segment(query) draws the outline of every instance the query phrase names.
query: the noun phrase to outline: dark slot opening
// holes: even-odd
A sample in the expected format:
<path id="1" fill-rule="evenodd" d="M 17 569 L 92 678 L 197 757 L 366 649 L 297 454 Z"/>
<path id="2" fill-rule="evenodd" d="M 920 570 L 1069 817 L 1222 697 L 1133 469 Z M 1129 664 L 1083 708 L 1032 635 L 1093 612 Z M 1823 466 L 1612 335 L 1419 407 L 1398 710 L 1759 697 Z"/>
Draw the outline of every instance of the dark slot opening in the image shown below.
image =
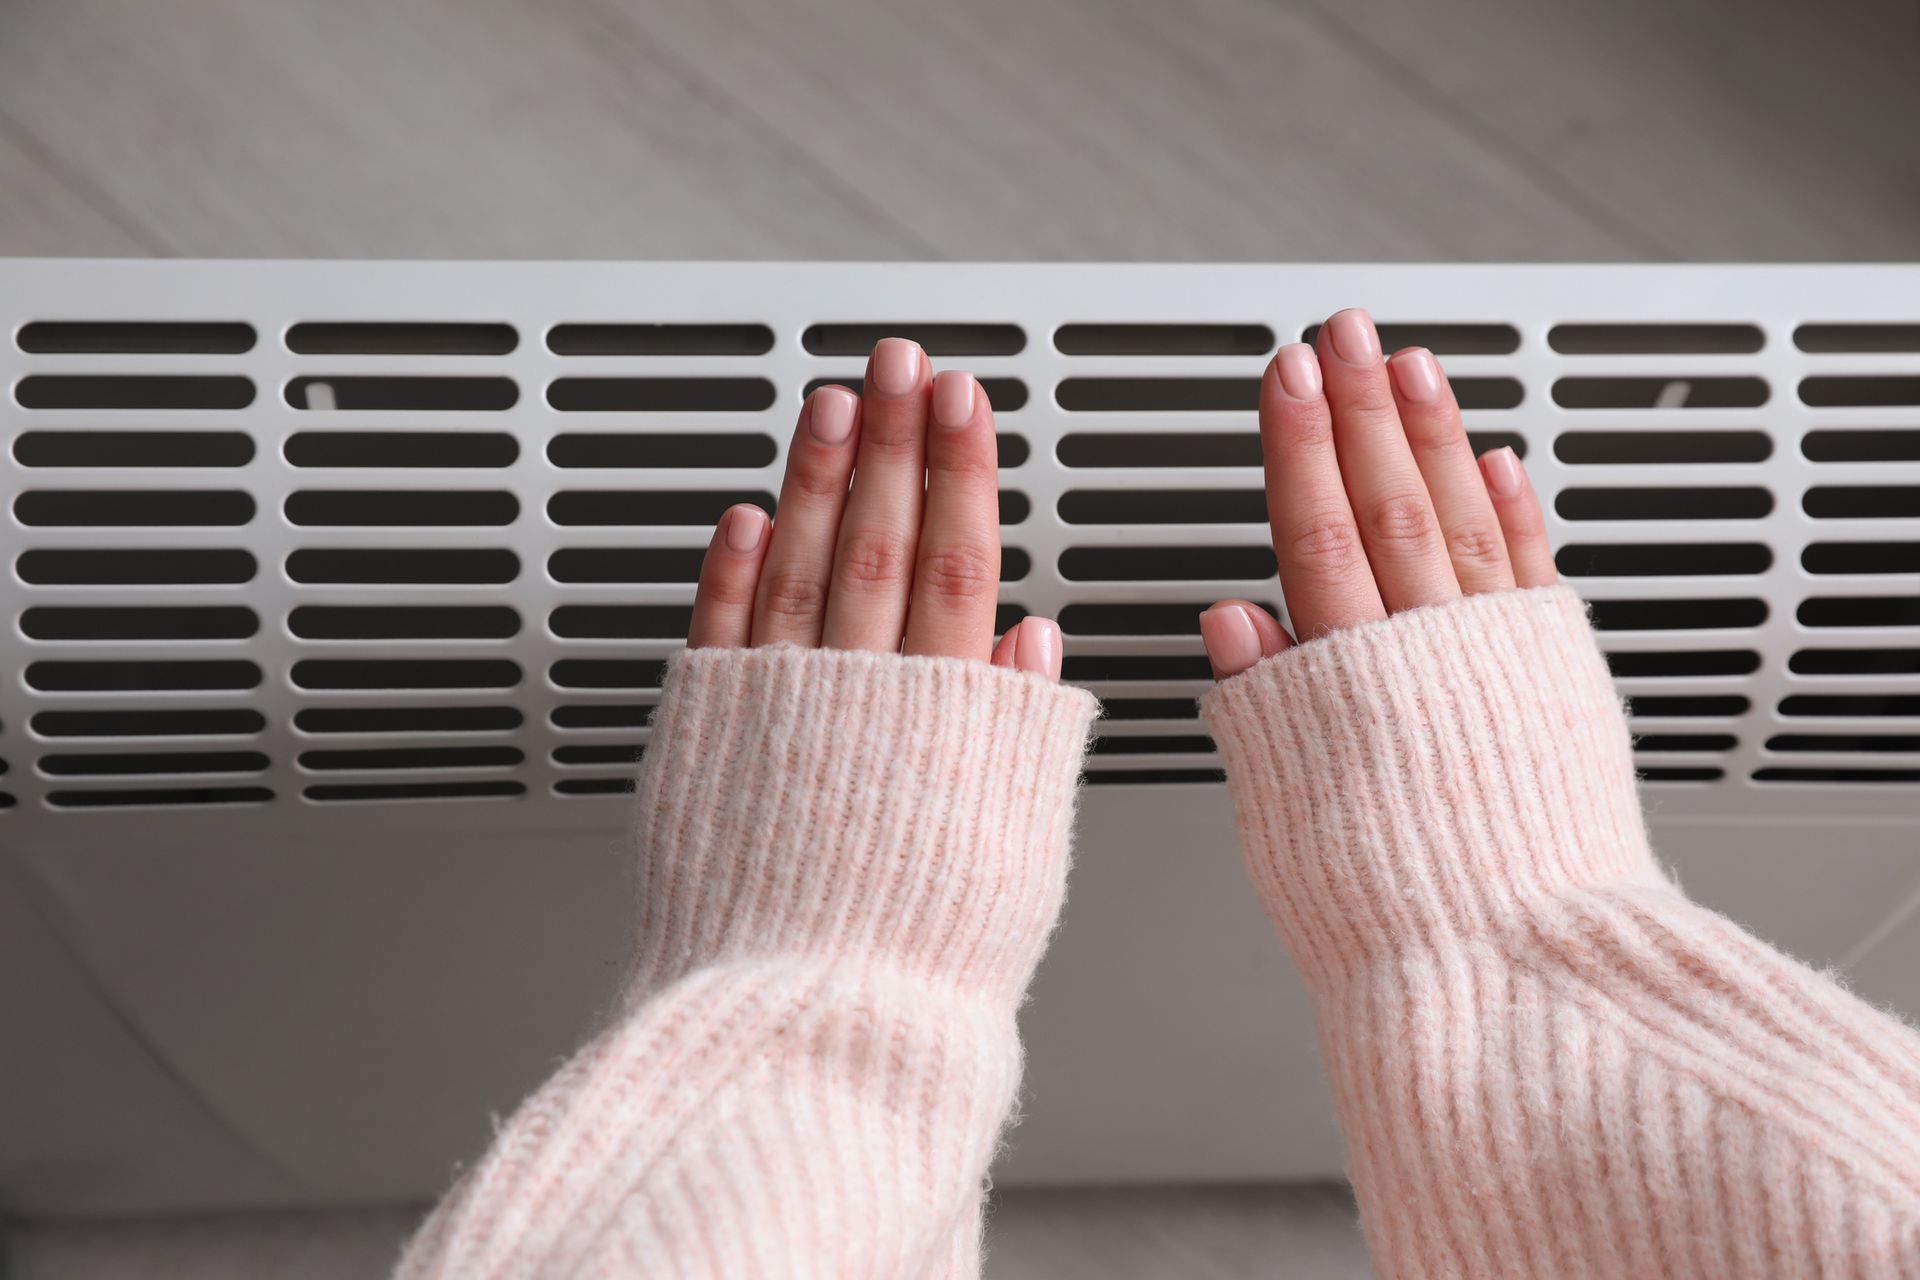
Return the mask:
<path id="1" fill-rule="evenodd" d="M 515 797 L 525 793 L 524 783 L 510 780 L 474 780 L 465 781 L 401 783 L 321 784 L 305 788 L 303 794 L 308 800 L 318 802 L 367 802 L 438 799 L 474 799 Z"/>
<path id="2" fill-rule="evenodd" d="M 1768 617 L 1768 606 L 1760 599 L 1675 599 L 1671 600 L 1611 600 L 1590 602 L 1595 628 L 1605 631 L 1741 628 L 1760 626 Z"/>
<path id="3" fill-rule="evenodd" d="M 16 337 L 21 351 L 38 354 L 240 354 L 251 350 L 257 340 L 254 326 L 241 322 L 164 321 L 160 322 L 70 321 L 38 321 L 22 326 Z"/>
<path id="4" fill-rule="evenodd" d="M 265 716 L 249 708 L 208 710 L 160 710 L 50 711 L 35 713 L 30 723 L 33 732 L 46 738 L 91 737 L 185 737 L 246 736 L 261 732 L 266 726 Z"/>
<path id="5" fill-rule="evenodd" d="M 1743 675 L 1752 673 L 1760 667 L 1760 656 L 1757 652 L 1742 650 L 1694 650 L 1661 652 L 1610 652 L 1605 655 L 1613 676 L 1624 678 Z"/>
<path id="6" fill-rule="evenodd" d="M 728 507 L 740 503 L 751 503 L 771 512 L 775 509 L 775 499 L 769 492 L 749 490 L 704 491 L 675 490 L 580 490 L 555 493 L 548 502 L 548 515 L 557 525 L 646 526 L 668 525 L 713 526 Z"/>
<path id="7" fill-rule="evenodd" d="M 294 724 L 297 729 L 309 734 L 403 734 L 497 732 L 517 729 L 523 722 L 523 715 L 517 708 L 502 706 L 402 707 L 383 706 L 379 707 L 306 708 L 295 713 Z"/>
<path id="8" fill-rule="evenodd" d="M 1639 770 L 1637 775 L 1640 781 L 1652 783 L 1701 783 L 1717 781 L 1725 776 L 1724 770 L 1717 767 L 1651 767 Z"/>
<path id="9" fill-rule="evenodd" d="M 297 760 L 303 768 L 315 771 L 375 770 L 404 770 L 513 767 L 523 762 L 525 754 L 517 747 L 501 745 L 354 749 L 322 749 L 306 751 Z"/>
<path id="10" fill-rule="evenodd" d="M 1610 464 L 1643 465 L 1705 463 L 1746 463 L 1766 460 L 1773 450 L 1768 434 L 1758 431 L 1671 431 L 1636 431 L 1566 432 L 1556 439 L 1554 449 L 1557 458 L 1569 464 Z"/>
<path id="11" fill-rule="evenodd" d="M 1861 675 L 1880 674 L 1920 674 L 1920 649 L 1810 649 L 1796 651 L 1789 659 L 1789 671 L 1800 674 Z"/>
<path id="12" fill-rule="evenodd" d="M 1799 392 L 1802 403 L 1814 407 L 1875 407 L 1920 405 L 1920 375 L 1822 375 L 1807 377 L 1800 382 Z"/>
<path id="13" fill-rule="evenodd" d="M 1920 485 L 1848 486 L 1816 486 L 1805 491 L 1802 502 L 1804 513 L 1816 518 L 1841 519 L 1920 517 Z"/>
<path id="14" fill-rule="evenodd" d="M 1767 750 L 1783 752 L 1839 753 L 1846 752 L 1871 753 L 1920 753 L 1920 735 L 1806 734 L 1785 734 L 1772 737 L 1766 743 Z"/>
<path id="15" fill-rule="evenodd" d="M 441 432 L 342 432 L 300 432 L 289 438 L 283 450 L 287 461 L 296 467 L 369 468 L 497 468 L 510 466 L 520 454 L 517 440 L 507 433 Z"/>
<path id="16" fill-rule="evenodd" d="M 15 567 L 23 581 L 36 585 L 223 585 L 249 582 L 258 568 L 251 552 L 235 548 L 173 549 L 114 549 L 42 549 L 22 552 Z"/>
<path id="17" fill-rule="evenodd" d="M 1920 782 L 1920 769 L 1819 768 L 1815 767 L 1768 767 L 1755 770 L 1752 776 L 1754 780 L 1763 782 L 1901 784 Z"/>
<path id="18" fill-rule="evenodd" d="M 1802 439 L 1802 452 L 1810 460 L 1818 462 L 1879 461 L 1920 461 L 1920 430 L 1879 428 L 1875 429 L 1822 429 L 1809 431 Z"/>
<path id="19" fill-rule="evenodd" d="M 394 490 L 352 489 L 348 490 L 305 490 L 290 494 L 285 503 L 286 519 L 299 526 L 358 527 L 460 527 L 501 526 L 513 523 L 519 513 L 519 501 L 512 492 L 473 490 Z"/>
<path id="20" fill-rule="evenodd" d="M 1004 526 L 1016 525 L 1025 521 L 1031 513 L 1031 500 L 1023 493 L 1017 491 L 1004 489 L 999 492 L 998 499 L 999 523 Z"/>
<path id="21" fill-rule="evenodd" d="M 1729 751 L 1737 746 L 1737 737 L 1727 734 L 1650 734 L 1636 737 L 1632 746 L 1636 752 L 1649 754 Z"/>
<path id="22" fill-rule="evenodd" d="M 1635 695 L 1627 699 L 1629 715 L 1639 717 L 1732 717 L 1745 714 L 1752 706 L 1749 698 L 1739 695 Z"/>
<path id="23" fill-rule="evenodd" d="M 1262 449 L 1257 432 L 1204 433 L 1080 433 L 1063 436 L 1056 445 L 1056 456 L 1063 465 L 1074 467 L 1256 467 L 1262 464 Z"/>
<path id="24" fill-rule="evenodd" d="M 14 503 L 15 516 L 25 525 L 41 527 L 145 527 L 236 526 L 248 524 L 257 509 L 252 495 L 242 491 L 148 490 L 38 490 L 21 493 Z"/>
<path id="25" fill-rule="evenodd" d="M 564 705 L 554 708 L 549 717 L 554 726 L 564 729 L 614 729 L 643 728 L 649 725 L 655 708 L 652 704 L 620 704 L 609 703 Z"/>
<path id="26" fill-rule="evenodd" d="M 548 573 L 557 583 L 621 583 L 696 582 L 705 553 L 700 548 L 564 548 L 553 553 L 548 562 Z"/>
<path id="27" fill-rule="evenodd" d="M 200 788 L 91 791 L 51 791 L 46 796 L 47 804 L 59 808 L 87 808 L 220 805 L 227 804 L 260 804 L 272 801 L 275 793 L 263 787 Z"/>
<path id="28" fill-rule="evenodd" d="M 553 789 L 556 794 L 563 796 L 622 796 L 631 794 L 635 788 L 635 780 L 630 777 L 615 778 L 589 778 L 563 779 L 555 783 Z"/>
<path id="29" fill-rule="evenodd" d="M 1215 745 L 1211 737 L 1184 735 L 1129 736 L 1101 735 L 1092 740 L 1090 752 L 1094 755 L 1187 754 L 1206 754 L 1215 751 Z"/>
<path id="30" fill-rule="evenodd" d="M 1056 385 L 1056 401 L 1060 408 L 1072 412 L 1250 412 L 1258 407 L 1259 377 L 1226 377 L 1172 376 L 1162 377 L 1066 377 Z"/>
<path id="31" fill-rule="evenodd" d="M 1825 542 L 1807 545 L 1802 554 L 1802 565 L 1809 573 L 1829 575 L 1844 574 L 1876 575 L 1920 572 L 1920 542 L 1869 542 L 1853 543 Z"/>
<path id="32" fill-rule="evenodd" d="M 285 335 L 288 349 L 302 355 L 397 354 L 450 355 L 500 355 L 512 352 L 517 347 L 517 333 L 511 325 L 498 323 L 451 322 L 305 322 L 294 325 Z"/>
<path id="33" fill-rule="evenodd" d="M 1797 611 L 1798 622 L 1809 627 L 1827 627 L 1920 626 L 1920 597 L 1817 597 L 1804 600 Z"/>
<path id="34" fill-rule="evenodd" d="M 1267 517 L 1265 494 L 1261 489 L 1229 490 L 1074 490 L 1060 496 L 1057 512 L 1064 521 L 1075 524 L 1266 523 Z"/>
<path id="35" fill-rule="evenodd" d="M 1772 552 L 1765 544 L 1730 543 L 1722 544 L 1570 544 L 1560 549 L 1555 558 L 1559 572 L 1570 577 L 1750 575 L 1764 572 L 1772 564 Z"/>
<path id="36" fill-rule="evenodd" d="M 1003 583 L 1023 580 L 1031 570 L 1031 559 L 1027 552 L 1018 547 L 1006 547 L 1002 549 L 1001 570 L 1001 579 Z"/>
<path id="37" fill-rule="evenodd" d="M 287 404 L 299 410 L 328 409 L 346 411 L 434 411 L 489 412 L 510 410 L 519 400 L 519 391 L 513 379 L 497 376 L 326 375 L 297 377 L 287 382 L 284 393 Z"/>
<path id="38" fill-rule="evenodd" d="M 289 553 L 285 569 L 292 581 L 309 584 L 437 584 L 460 585 L 508 583 L 519 575 L 518 555 L 507 549 L 306 548 Z"/>
<path id="39" fill-rule="evenodd" d="M 552 664 L 549 674 L 553 684 L 561 688 L 584 689 L 654 689 L 659 687 L 667 666 L 663 660 L 599 659 L 563 659 Z"/>
<path id="40" fill-rule="evenodd" d="M 254 384 L 248 377 L 227 375 L 177 375 L 37 374 L 25 377 L 15 385 L 15 399 L 22 408 L 60 410 L 88 409 L 235 410 L 249 406 L 255 398 Z"/>
<path id="41" fill-rule="evenodd" d="M 1201 602 L 1153 603 L 1079 603 L 1068 605 L 1060 610 L 1058 621 L 1063 631 L 1070 635 L 1199 635 L 1198 615 L 1211 605 L 1211 601 Z M 1271 612 L 1278 612 L 1271 603 L 1264 605 Z"/>
<path id="42" fill-rule="evenodd" d="M 692 606 L 569 605 L 554 609 L 550 616 L 550 628 L 555 635 L 563 638 L 650 639 L 666 638 L 681 639 L 687 635 L 692 613 Z"/>
<path id="43" fill-rule="evenodd" d="M 1216 784 L 1225 782 L 1225 772 L 1220 769 L 1127 769 L 1088 771 L 1082 774 L 1082 781 L 1088 786 L 1129 785 Z"/>
<path id="44" fill-rule="evenodd" d="M 1496 323 L 1384 323 L 1376 325 L 1383 350 L 1389 354 L 1407 347 L 1422 346 L 1440 355 L 1457 354 L 1508 354 L 1518 349 L 1520 342 L 1519 332 L 1512 325 Z M 1312 344 L 1317 341 L 1320 325 L 1312 325 L 1303 330 L 1301 341 Z"/>
<path id="45" fill-rule="evenodd" d="M 44 661 L 28 664 L 25 679 L 29 687 L 45 692 L 154 691 L 208 691 L 253 689 L 261 683 L 261 669 L 249 660 L 187 660 L 83 661 Z"/>
<path id="46" fill-rule="evenodd" d="M 1549 332 L 1548 345 L 1561 354 L 1743 354 L 1761 351 L 1765 336 L 1759 327 L 1749 324 L 1689 324 L 1595 323 L 1555 325 Z"/>
<path id="47" fill-rule="evenodd" d="M 1029 459 L 1031 451 L 1028 440 L 1022 435 L 1001 432 L 996 435 L 996 443 L 998 463 L 1001 468 L 1011 468 L 1024 465 Z"/>
<path id="48" fill-rule="evenodd" d="M 243 466 L 253 459 L 255 450 L 251 437 L 239 432 L 195 431 L 86 431 L 29 431 L 17 437 L 12 448 L 17 462 L 26 467 L 147 467 L 226 468 Z"/>
<path id="49" fill-rule="evenodd" d="M 1779 714 L 1790 717 L 1920 717 L 1920 694 L 1881 694 L 1803 694 L 1786 696 L 1779 704 Z"/>
<path id="50" fill-rule="evenodd" d="M 903 323 L 816 323 L 802 331 L 801 346 L 810 354 L 828 356 L 867 356 L 882 338 L 899 337 L 918 343 L 929 356 L 1003 356 L 1017 354 L 1026 347 L 1025 333 L 1018 325 L 999 323 Z"/>
<path id="51" fill-rule="evenodd" d="M 113 641 L 118 640 L 210 640 L 247 638 L 258 632 L 258 617 L 251 608 L 236 606 L 192 607 L 115 607 L 35 606 L 24 611 L 19 622 L 24 635 L 37 640 Z"/>
<path id="52" fill-rule="evenodd" d="M 776 337 L 767 325 L 755 323 L 644 323 L 561 324 L 551 329 L 546 337 L 549 350 L 563 356 L 753 356 L 771 351 Z"/>
<path id="53" fill-rule="evenodd" d="M 1016 603 L 1004 603 L 997 606 L 995 616 L 994 633 L 997 638 L 1028 615 L 1028 610 L 1023 606 Z"/>
<path id="54" fill-rule="evenodd" d="M 554 763 L 567 766 L 598 765 L 631 765 L 638 762 L 645 750 L 642 744 L 583 744 L 563 746 L 555 749 L 552 753 Z"/>
<path id="55" fill-rule="evenodd" d="M 774 439 L 767 435 L 706 432 L 642 434 L 561 434 L 550 440 L 546 454 L 554 465 L 565 468 L 633 469 L 638 468 L 758 468 L 772 463 L 778 453 Z"/>
<path id="56" fill-rule="evenodd" d="M 307 659 L 295 663 L 290 674 L 295 686 L 312 690 L 405 689 L 497 689 L 518 686 L 522 674 L 518 663 L 505 659 Z"/>
<path id="57" fill-rule="evenodd" d="M 1529 447 L 1525 438 L 1517 433 L 1470 431 L 1468 435 L 1469 445 L 1476 457 L 1503 447 L 1512 449 L 1517 457 L 1524 460 L 1527 456 Z"/>
<path id="58" fill-rule="evenodd" d="M 1885 353 L 1920 352 L 1920 323 L 1859 324 L 1803 324 L 1794 331 L 1794 343 L 1800 350 L 1811 353 Z"/>
<path id="59" fill-rule="evenodd" d="M 1064 659 L 1063 679 L 1072 680 L 1202 680 L 1211 678 L 1211 668 L 1205 655 L 1070 655 Z"/>
<path id="60" fill-rule="evenodd" d="M 1019 378 L 1002 376 L 982 376 L 977 378 L 978 383 L 996 413 L 1009 413 L 1019 411 L 1027 405 L 1030 393 L 1025 381 Z M 855 375 L 821 377 L 810 380 L 803 388 L 803 398 L 826 386 L 840 386 L 860 396 L 864 393 L 863 377 Z"/>
<path id="61" fill-rule="evenodd" d="M 1658 377 L 1584 376 L 1559 378 L 1553 385 L 1552 394 L 1555 404 L 1571 409 L 1750 408 L 1766 404 L 1770 391 L 1764 379 L 1748 376 L 1674 376 Z"/>
<path id="62" fill-rule="evenodd" d="M 1106 719 L 1112 720 L 1171 719 L 1193 720 L 1198 718 L 1197 702 L 1192 698 L 1111 698 L 1101 700 Z"/>
<path id="63" fill-rule="evenodd" d="M 246 751 L 224 752 L 132 753 L 88 755 L 72 754 L 44 756 L 39 762 L 40 771 L 52 776 L 105 776 L 150 774 L 253 773 L 265 770 L 271 761 L 264 753 Z"/>
<path id="64" fill-rule="evenodd" d="M 757 412 L 773 406 L 776 394 L 774 384 L 766 378 L 710 375 L 671 377 L 572 377 L 556 379 L 548 385 L 547 398 L 551 408 L 565 412 Z"/>
<path id="65" fill-rule="evenodd" d="M 365 641 L 396 639 L 503 639 L 518 634 L 521 620 L 514 609 L 504 606 L 451 605 L 447 606 L 300 606 L 289 615 L 289 628 L 294 635 L 305 639 Z"/>
<path id="66" fill-rule="evenodd" d="M 1062 325 L 1054 333 L 1054 346 L 1065 355 L 1262 355 L 1274 349 L 1277 337 L 1268 325 L 1258 324 L 1087 323 Z"/>
<path id="67" fill-rule="evenodd" d="M 1758 519 L 1772 512 L 1774 501 L 1770 491 L 1755 487 L 1730 488 L 1677 487 L 1673 488 L 1571 488 L 1560 491 L 1554 505 L 1559 516 L 1572 521 Z"/>
<path id="68" fill-rule="evenodd" d="M 1073 547 L 1061 552 L 1058 564 L 1060 575 L 1070 581 L 1146 581 L 1244 579 L 1253 580 L 1269 578 L 1276 572 L 1276 559 L 1270 546 L 1225 546 L 1193 547 L 1152 546 L 1148 547 Z"/>

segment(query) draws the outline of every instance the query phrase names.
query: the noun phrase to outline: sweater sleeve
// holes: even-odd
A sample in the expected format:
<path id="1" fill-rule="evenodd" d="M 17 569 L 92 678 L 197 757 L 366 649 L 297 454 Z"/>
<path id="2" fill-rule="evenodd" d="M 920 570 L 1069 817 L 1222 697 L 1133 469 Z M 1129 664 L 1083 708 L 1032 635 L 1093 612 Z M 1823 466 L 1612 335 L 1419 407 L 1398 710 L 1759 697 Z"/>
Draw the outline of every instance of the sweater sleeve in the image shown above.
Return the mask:
<path id="1" fill-rule="evenodd" d="M 1014 1015 L 1061 905 L 1077 775 L 1095 703 L 1087 693 L 985 663 L 780 647 L 686 652 L 672 662 L 638 784 L 638 926 L 632 977 L 615 1019 L 517 1111 L 408 1247 L 400 1276 L 904 1277 L 977 1271 L 983 1178 L 1015 1098 L 1021 1062 Z"/>
<path id="2" fill-rule="evenodd" d="M 1365 1231 L 1383 1277 L 1920 1276 L 1920 1035 L 1684 898 L 1648 850 L 1622 710 L 1576 594 L 1564 586 L 1483 596 L 1407 613 L 1295 647 L 1216 687 L 1204 709 L 1225 761 L 1249 873 L 1311 990 Z"/>

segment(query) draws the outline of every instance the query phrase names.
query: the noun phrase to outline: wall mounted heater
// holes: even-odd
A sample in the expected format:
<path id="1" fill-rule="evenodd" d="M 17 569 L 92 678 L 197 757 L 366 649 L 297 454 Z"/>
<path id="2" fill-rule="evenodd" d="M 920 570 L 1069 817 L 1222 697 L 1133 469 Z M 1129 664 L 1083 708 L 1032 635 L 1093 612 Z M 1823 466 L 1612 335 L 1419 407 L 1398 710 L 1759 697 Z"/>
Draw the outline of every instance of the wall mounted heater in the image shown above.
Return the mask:
<path id="1" fill-rule="evenodd" d="M 429 1197 L 588 1027 L 621 970 L 628 781 L 664 659 L 682 635 L 707 526 L 733 500 L 771 500 L 800 396 L 820 380 L 856 383 L 873 339 L 901 332 L 983 378 L 1001 421 L 1007 610 L 1054 613 L 1069 634 L 1068 676 L 1105 697 L 1068 912 L 1027 1013 L 1030 1100 L 1002 1181 L 1324 1176 L 1341 1167 L 1302 995 L 1241 877 L 1215 757 L 1192 708 L 1206 678 L 1194 615 L 1218 595 L 1278 599 L 1262 513 L 1253 407 L 1263 357 L 1341 305 L 1368 305 L 1390 344 L 1425 343 L 1445 358 L 1478 441 L 1521 447 L 1548 508 L 1562 568 L 1589 596 L 1633 717 L 1656 837 L 1692 892 L 1888 1005 L 1920 1009 L 1920 267 L 906 266 L 0 261 L 10 594 L 0 714 L 0 1208 L 29 1214 Z"/>

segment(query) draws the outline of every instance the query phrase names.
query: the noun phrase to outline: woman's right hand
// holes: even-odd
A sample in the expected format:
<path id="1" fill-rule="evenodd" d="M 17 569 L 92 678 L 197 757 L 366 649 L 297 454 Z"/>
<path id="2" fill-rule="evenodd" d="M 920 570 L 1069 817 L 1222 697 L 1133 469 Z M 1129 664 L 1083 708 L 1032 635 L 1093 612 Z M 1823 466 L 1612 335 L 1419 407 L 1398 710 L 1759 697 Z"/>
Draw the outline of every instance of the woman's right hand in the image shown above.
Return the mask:
<path id="1" fill-rule="evenodd" d="M 1201 632 L 1216 679 L 1231 677 L 1291 645 L 1406 610 L 1481 593 L 1550 585 L 1557 579 L 1540 509 L 1518 459 L 1510 448 L 1495 449 L 1475 462 L 1449 382 L 1430 351 L 1406 347 L 1384 361 L 1378 334 L 1367 312 L 1348 308 L 1322 325 L 1315 345 L 1291 344 L 1278 351 L 1261 380 L 1259 418 L 1271 534 L 1292 635 L 1262 607 L 1244 600 L 1221 601 L 1201 615 Z"/>

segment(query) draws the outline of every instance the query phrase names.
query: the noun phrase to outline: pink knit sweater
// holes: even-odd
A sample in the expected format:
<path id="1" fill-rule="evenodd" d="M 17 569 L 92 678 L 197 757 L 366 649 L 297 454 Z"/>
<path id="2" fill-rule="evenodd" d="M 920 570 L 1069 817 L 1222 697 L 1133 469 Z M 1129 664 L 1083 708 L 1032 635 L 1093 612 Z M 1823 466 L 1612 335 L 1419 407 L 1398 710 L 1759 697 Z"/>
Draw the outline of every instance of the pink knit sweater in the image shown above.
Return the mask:
<path id="1" fill-rule="evenodd" d="M 1648 853 L 1621 712 L 1576 596 L 1554 588 L 1471 598 L 1306 643 L 1220 685 L 1204 706 L 1226 762 L 1248 869 L 1312 990 L 1367 1234 L 1383 1277 L 1920 1276 L 1920 1037 L 1680 896 Z M 1061 902 L 1075 778 L 1094 706 L 1088 695 L 984 664 L 781 648 L 684 654 L 672 669 L 640 784 L 641 917 L 635 980 L 613 1023 L 520 1110 L 412 1242 L 403 1277 L 585 1275 L 907 1277 L 977 1274 L 984 1174 L 1015 1096 L 1020 1059 L 1013 1016 Z"/>

